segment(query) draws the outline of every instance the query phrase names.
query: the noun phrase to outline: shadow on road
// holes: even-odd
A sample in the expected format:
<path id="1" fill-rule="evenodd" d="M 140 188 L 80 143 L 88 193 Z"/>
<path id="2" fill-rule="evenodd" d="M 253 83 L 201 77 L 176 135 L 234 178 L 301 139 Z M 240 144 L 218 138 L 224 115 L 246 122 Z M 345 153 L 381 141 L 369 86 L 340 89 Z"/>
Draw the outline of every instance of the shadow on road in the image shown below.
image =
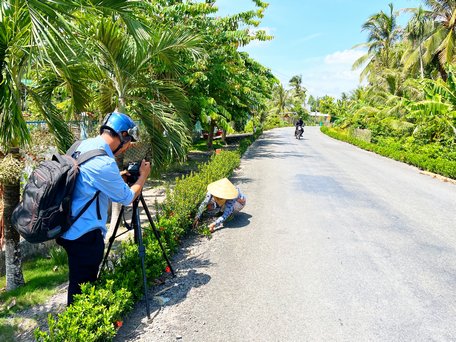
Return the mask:
<path id="1" fill-rule="evenodd" d="M 213 264 L 204 256 L 204 250 L 198 255 L 198 246 L 202 239 L 207 239 L 203 236 L 191 235 L 183 241 L 181 246 L 171 262 L 176 275 L 173 279 L 170 275 L 161 278 L 162 284 L 154 286 L 149 290 L 149 303 L 151 316 L 151 320 L 165 307 L 175 305 L 184 301 L 191 290 L 207 284 L 212 278 L 203 272 L 204 269 L 209 267 Z M 151 321 L 147 320 L 145 301 L 143 300 L 136 304 L 130 315 L 126 317 L 123 325 L 119 330 L 114 340 L 117 341 L 133 340 L 137 337 L 144 334 L 151 325 Z"/>
<path id="2" fill-rule="evenodd" d="M 252 179 L 247 177 L 237 176 L 232 176 L 234 177 L 230 177 L 231 182 L 236 186 L 240 186 L 239 187 L 242 192 L 242 184 L 252 183 Z"/>
<path id="3" fill-rule="evenodd" d="M 238 212 L 240 213 L 236 213 L 234 217 L 231 221 L 224 223 L 224 228 L 229 228 L 233 229 L 242 228 L 250 224 L 250 218 L 253 216 L 249 214 L 244 212 Z"/>
<path id="4" fill-rule="evenodd" d="M 281 159 L 290 157 L 305 158 L 309 158 L 310 156 L 303 154 L 305 153 L 295 151 L 279 152 L 274 152 L 274 146 L 288 145 L 292 146 L 293 142 L 299 143 L 294 137 L 290 137 L 290 141 L 283 141 L 283 136 L 279 135 L 276 133 L 269 133 L 268 137 L 262 137 L 253 143 L 255 146 L 247 151 L 243 157 L 243 158 L 247 159 L 268 158 L 268 159 L 275 158 Z M 307 140 L 306 138 L 302 138 L 303 141 Z"/>

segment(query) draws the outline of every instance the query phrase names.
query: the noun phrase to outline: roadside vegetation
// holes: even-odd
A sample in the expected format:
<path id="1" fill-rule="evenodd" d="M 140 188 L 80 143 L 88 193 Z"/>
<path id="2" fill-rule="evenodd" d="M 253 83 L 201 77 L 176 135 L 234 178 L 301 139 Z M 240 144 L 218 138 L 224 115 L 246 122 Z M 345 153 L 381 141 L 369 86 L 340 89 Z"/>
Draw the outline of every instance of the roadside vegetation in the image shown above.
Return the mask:
<path id="1" fill-rule="evenodd" d="M 362 69 L 361 77 L 368 83 L 349 94 L 343 94 L 339 100 L 327 96 L 317 100 L 314 105 L 320 111 L 331 115 L 332 126 L 338 129 L 331 131 L 333 136 L 346 137 L 351 142 L 360 137 L 356 135 L 361 130 L 365 131 L 363 139 L 375 151 L 384 150 L 387 156 L 410 163 L 424 169 L 450 177 L 455 178 L 456 146 L 456 76 L 455 54 L 456 50 L 455 22 L 456 8 L 452 1 L 423 1 L 425 7 L 395 11 L 391 3 L 387 12 L 381 11 L 368 18 L 361 28 L 368 34 L 368 42 L 358 45 L 367 49 L 367 53 L 354 63 L 353 67 Z M 397 17 L 404 12 L 411 14 L 411 18 L 405 27 L 398 27 Z"/>
<path id="2" fill-rule="evenodd" d="M 142 274 L 138 264 L 137 245 L 129 239 L 113 252 L 110 258 L 110 268 L 95 286 L 90 288 L 90 295 L 80 301 L 80 309 L 67 311 L 59 315 L 52 314 L 49 323 L 51 335 L 46 332 L 37 333 L 41 340 L 58 340 L 72 335 L 76 341 L 86 337 L 95 340 L 114 337 L 116 329 L 115 323 L 121 321 L 123 316 L 135 301 L 139 300 L 143 293 L 141 278 Z M 231 145 L 224 145 L 218 154 L 212 153 L 206 156 L 206 162 L 197 163 L 192 172 L 187 172 L 186 163 L 180 163 L 180 171 L 186 174 L 169 181 L 166 193 L 166 201 L 157 208 L 159 212 L 155 224 L 161 235 L 163 244 L 170 256 L 178 248 L 180 239 L 190 232 L 192 219 L 202 198 L 204 197 L 207 184 L 222 177 L 228 177 L 239 164 L 240 157 L 254 140 L 257 135 L 244 138 L 238 143 Z M 25 285 L 14 290 L 0 292 L 0 340 L 12 340 L 21 329 L 18 313 L 33 306 L 42 304 L 53 295 L 59 286 L 68 280 L 66 253 L 59 247 L 50 249 L 48 256 L 40 256 L 24 263 L 23 268 Z M 143 226 L 145 244 L 147 248 L 146 255 L 148 281 L 152 284 L 155 279 L 166 272 L 166 265 L 156 240 L 151 231 L 151 227 Z M 114 305 L 104 297 L 107 292 L 122 289 L 119 296 L 109 297 L 113 301 L 118 301 L 119 297 L 131 298 L 122 305 L 118 305 L 118 314 L 104 317 L 96 308 Z M 210 236 L 209 230 L 202 225 L 195 233 Z M 6 281 L 5 277 L 0 277 L 0 287 L 4 288 Z M 86 319 L 95 320 L 95 325 L 85 325 Z M 101 330 L 93 334 L 89 333 L 96 325 Z M 179 167 L 175 166 L 168 171 L 173 172 Z M 102 299 L 98 298 L 100 290 Z M 200 141 L 195 146 L 201 145 Z"/>

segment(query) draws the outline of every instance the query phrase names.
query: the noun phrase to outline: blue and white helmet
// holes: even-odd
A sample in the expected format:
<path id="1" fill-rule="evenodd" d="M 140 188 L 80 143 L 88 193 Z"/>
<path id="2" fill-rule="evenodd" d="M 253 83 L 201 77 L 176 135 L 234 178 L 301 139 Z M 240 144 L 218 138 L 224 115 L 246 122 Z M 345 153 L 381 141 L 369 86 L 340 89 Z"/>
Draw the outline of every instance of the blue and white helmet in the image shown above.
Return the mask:
<path id="1" fill-rule="evenodd" d="M 108 129 L 112 131 L 117 134 L 122 142 L 126 139 L 125 138 L 122 133 L 126 132 L 130 138 L 127 140 L 135 141 L 139 141 L 139 132 L 138 127 L 134 121 L 130 117 L 125 114 L 117 112 L 112 112 L 106 116 L 100 129 L 100 135 L 104 129 Z"/>

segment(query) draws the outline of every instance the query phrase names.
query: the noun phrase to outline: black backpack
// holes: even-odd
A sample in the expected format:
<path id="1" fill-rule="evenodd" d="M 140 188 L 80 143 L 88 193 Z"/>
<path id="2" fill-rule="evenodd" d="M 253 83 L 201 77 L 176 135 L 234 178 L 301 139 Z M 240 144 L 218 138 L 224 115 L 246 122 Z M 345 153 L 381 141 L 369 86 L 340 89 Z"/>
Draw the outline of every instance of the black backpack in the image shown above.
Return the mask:
<path id="1" fill-rule="evenodd" d="M 12 216 L 12 224 L 22 237 L 30 243 L 39 243 L 59 237 L 70 228 L 73 223 L 83 214 L 98 196 L 101 191 L 97 191 L 81 210 L 75 218 L 71 219 L 72 215 L 71 208 L 73 190 L 79 170 L 80 165 L 96 156 L 107 155 L 106 150 L 96 149 L 83 153 L 75 152 L 81 141 L 77 141 L 64 155 L 54 154 L 51 160 L 40 163 L 30 176 L 24 190 L 22 201 L 14 210 Z M 99 210 L 97 199 L 97 210 Z"/>

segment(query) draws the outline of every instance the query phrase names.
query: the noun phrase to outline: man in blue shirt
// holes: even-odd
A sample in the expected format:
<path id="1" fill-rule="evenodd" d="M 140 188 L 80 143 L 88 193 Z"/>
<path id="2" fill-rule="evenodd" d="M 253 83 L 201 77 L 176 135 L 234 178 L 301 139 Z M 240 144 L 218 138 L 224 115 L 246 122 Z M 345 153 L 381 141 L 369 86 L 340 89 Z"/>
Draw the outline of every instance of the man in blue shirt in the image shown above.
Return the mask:
<path id="1" fill-rule="evenodd" d="M 69 229 L 56 241 L 59 245 L 63 246 L 68 255 L 69 271 L 68 306 L 74 301 L 73 295 L 81 293 L 80 284 L 87 282 L 92 282 L 96 280 L 100 264 L 103 258 L 104 248 L 104 238 L 107 232 L 106 226 L 108 207 L 111 201 L 120 203 L 127 206 L 140 194 L 150 172 L 150 163 L 143 160 L 140 167 L 140 174 L 137 181 L 130 187 L 126 184 L 120 173 L 114 157 L 124 152 L 130 147 L 130 143 L 137 140 L 138 128 L 132 119 L 123 113 L 113 112 L 107 116 L 100 130 L 100 136 L 82 141 L 75 153 L 81 153 L 97 149 L 102 149 L 106 151 L 107 155 L 98 156 L 91 159 L 81 165 L 73 193 L 72 212 L 76 216 L 90 199 L 99 191 L 98 197 Z"/>

